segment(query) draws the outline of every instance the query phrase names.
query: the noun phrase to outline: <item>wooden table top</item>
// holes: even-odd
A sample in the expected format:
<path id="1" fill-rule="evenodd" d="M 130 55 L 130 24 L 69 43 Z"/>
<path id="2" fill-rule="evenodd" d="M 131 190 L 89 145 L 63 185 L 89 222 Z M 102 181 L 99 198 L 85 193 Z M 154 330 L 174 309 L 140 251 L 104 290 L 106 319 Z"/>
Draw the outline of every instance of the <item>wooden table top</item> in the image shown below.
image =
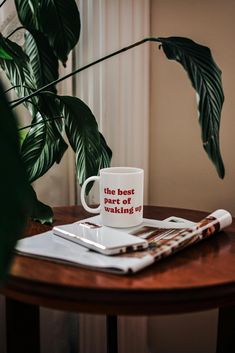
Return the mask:
<path id="1" fill-rule="evenodd" d="M 156 263 L 136 274 L 120 276 L 55 262 L 18 255 L 13 260 L 7 286 L 0 291 L 9 298 L 37 305 L 64 310 L 92 313 L 128 315 L 145 315 L 189 312 L 231 305 L 235 305 L 235 228 L 234 223 L 226 230 L 161 261 Z M 182 217 L 197 221 L 203 218 L 208 213 L 181 209 L 146 206 L 144 210 L 144 217 L 148 218 L 163 219 L 171 215 Z M 55 208 L 55 225 L 69 223 L 91 216 L 79 206 Z M 28 236 L 48 230 L 49 226 L 43 226 L 35 222 L 30 224 L 27 231 Z"/>

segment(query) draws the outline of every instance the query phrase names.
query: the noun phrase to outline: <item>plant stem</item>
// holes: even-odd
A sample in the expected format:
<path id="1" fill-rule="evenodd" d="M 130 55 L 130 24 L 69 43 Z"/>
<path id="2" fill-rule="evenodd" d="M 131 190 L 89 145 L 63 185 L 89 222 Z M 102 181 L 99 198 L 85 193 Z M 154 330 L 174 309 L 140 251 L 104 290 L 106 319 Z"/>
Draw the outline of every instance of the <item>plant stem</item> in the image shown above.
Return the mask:
<path id="1" fill-rule="evenodd" d="M 19 27 L 18 27 L 9 34 L 6 38 L 9 39 L 9 37 L 13 35 L 16 31 L 23 29 L 25 29 L 25 27 L 21 26 Z"/>
<path id="2" fill-rule="evenodd" d="M 82 71 L 87 69 L 92 66 L 97 64 L 103 61 L 133 48 L 142 44 L 146 42 L 160 42 L 159 38 L 146 38 L 126 47 L 107 55 L 101 58 L 74 71 L 44 86 L 27 96 L 22 98 L 17 102 L 11 106 L 12 109 L 26 101 L 31 98 L 37 95 L 43 91 L 48 89 L 62 81 Z"/>
<path id="3" fill-rule="evenodd" d="M 30 90 L 30 89 L 33 90 L 32 88 L 24 85 L 16 85 L 14 86 L 13 86 L 3 92 L 2 92 L 0 96 L 2 95 L 6 95 L 5 94 L 13 89 L 17 88 L 18 87 L 23 87 Z M 16 102 L 20 100 L 21 99 L 23 98 L 17 98 L 17 99 L 10 101 L 9 100 L 9 104 L 15 103 Z"/>
<path id="4" fill-rule="evenodd" d="M 5 95 L 5 94 L 13 89 L 18 88 L 16 87 L 20 87 L 20 85 L 16 85 L 14 86 L 13 86 L 1 93 L 1 95 Z"/>
<path id="5" fill-rule="evenodd" d="M 1 4 L 0 3 L 0 7 L 4 6 L 2 5 L 8 0 L 3 0 Z"/>
<path id="6" fill-rule="evenodd" d="M 37 125 L 42 124 L 55 120 L 61 119 L 65 118 L 62 116 L 58 116 L 60 117 L 56 117 L 49 119 L 45 120 L 35 123 L 33 123 L 29 125 L 22 127 L 16 130 L 20 131 L 25 129 L 30 128 Z"/>
<path id="7" fill-rule="evenodd" d="M 17 99 L 10 101 L 9 100 L 10 107 L 12 103 L 13 104 L 19 101 L 21 98 L 17 98 Z"/>

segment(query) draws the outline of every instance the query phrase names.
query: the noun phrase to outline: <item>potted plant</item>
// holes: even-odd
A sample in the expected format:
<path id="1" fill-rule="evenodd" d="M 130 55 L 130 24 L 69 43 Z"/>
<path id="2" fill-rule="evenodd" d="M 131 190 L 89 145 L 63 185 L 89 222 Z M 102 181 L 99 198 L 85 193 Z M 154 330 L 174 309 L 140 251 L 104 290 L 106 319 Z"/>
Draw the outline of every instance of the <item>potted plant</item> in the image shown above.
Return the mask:
<path id="1" fill-rule="evenodd" d="M 219 131 L 221 111 L 224 99 L 221 81 L 221 72 L 212 57 L 209 49 L 186 38 L 177 37 L 163 38 L 146 38 L 127 47 L 121 49 L 74 71 L 70 75 L 60 78 L 58 68 L 60 62 L 65 66 L 69 53 L 78 42 L 80 34 L 80 16 L 75 0 L 37 1 L 15 0 L 16 9 L 22 26 L 16 30 L 25 30 L 25 41 L 22 47 L 11 40 L 12 33 L 6 37 L 0 36 L 0 66 L 5 72 L 18 98 L 8 104 L 4 96 L 6 92 L 1 91 L 3 124 L 4 128 L 1 132 L 2 153 L 7 150 L 8 156 L 5 160 L 7 173 L 2 173 L 1 191 L 11 190 L 11 197 L 4 193 L 3 203 L 9 201 L 9 207 L 4 208 L 1 217 L 7 221 L 5 226 L 0 226 L 0 239 L 3 243 L 0 268 L 1 273 L 9 258 L 9 253 L 5 253 L 4 248 L 12 249 L 16 238 L 23 226 L 25 217 L 19 217 L 20 214 L 26 214 L 42 222 L 52 221 L 52 211 L 50 207 L 40 202 L 30 184 L 47 172 L 53 164 L 60 162 L 68 146 L 64 139 L 65 135 L 76 154 L 76 169 L 79 182 L 81 185 L 88 176 L 97 174 L 100 168 L 110 165 L 112 153 L 98 127 L 96 120 L 88 106 L 77 97 L 61 96 L 57 94 L 56 84 L 61 81 L 115 55 L 119 55 L 123 52 L 131 49 L 146 42 L 153 42 L 161 48 L 168 59 L 175 60 L 182 65 L 198 95 L 199 122 L 201 127 L 203 147 L 214 164 L 220 177 L 224 178 L 224 168 L 219 146 Z M 31 123 L 26 127 L 15 127 L 13 113 L 15 107 L 23 103 L 31 115 Z M 11 239 L 6 237 L 8 230 L 7 226 L 14 217 L 20 218 L 19 227 L 10 229 Z M 17 200 L 14 213 L 10 214 L 10 205 L 14 203 L 14 194 Z M 20 165 L 19 177 L 13 181 L 12 177 L 19 174 L 15 171 L 16 165 Z M 2 137 L 6 133 L 9 137 L 8 142 Z M 22 141 L 20 147 L 16 140 Z M 20 140 L 23 131 L 27 131 Z"/>

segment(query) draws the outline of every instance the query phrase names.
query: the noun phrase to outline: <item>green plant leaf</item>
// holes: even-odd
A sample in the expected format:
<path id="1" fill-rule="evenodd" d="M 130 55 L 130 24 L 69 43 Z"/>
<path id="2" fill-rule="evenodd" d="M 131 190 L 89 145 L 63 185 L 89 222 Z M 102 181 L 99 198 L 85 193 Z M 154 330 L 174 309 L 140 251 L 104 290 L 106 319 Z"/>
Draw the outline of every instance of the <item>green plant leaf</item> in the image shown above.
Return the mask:
<path id="1" fill-rule="evenodd" d="M 63 65 L 66 63 L 68 54 L 78 42 L 80 34 L 80 15 L 75 0 L 45 0 L 41 1 L 35 0 L 15 0 L 15 2 L 19 18 L 23 26 L 31 32 L 35 30 L 42 32 L 48 39 L 50 45 L 53 49 L 56 56 L 58 58 L 62 61 Z"/>
<path id="2" fill-rule="evenodd" d="M 61 106 L 65 121 L 65 130 L 71 146 L 76 154 L 76 162 L 77 174 L 80 185 L 90 176 L 97 175 L 102 161 L 102 162 L 107 161 L 110 150 L 102 139 L 102 147 L 101 142 L 100 134 L 98 130 L 98 126 L 94 116 L 88 106 L 78 98 L 66 96 L 60 96 Z M 88 188 L 87 192 L 89 192 Z"/>
<path id="3" fill-rule="evenodd" d="M 30 210 L 30 214 L 31 218 L 33 221 L 37 221 L 43 224 L 47 223 L 52 224 L 53 220 L 53 213 L 52 208 L 38 200 L 36 193 L 32 187 L 31 188 L 30 187 L 31 195 L 30 206 L 31 206 Z"/>
<path id="4" fill-rule="evenodd" d="M 20 22 L 25 28 L 34 30 L 39 28 L 38 23 L 38 8 L 40 4 L 41 3 L 37 0 L 15 0 L 15 4 Z"/>
<path id="5" fill-rule="evenodd" d="M 24 130 L 20 130 L 20 132 L 18 129 L 18 135 L 20 147 L 22 145 L 25 138 L 27 134 L 27 132 L 25 128 Z"/>
<path id="6" fill-rule="evenodd" d="M 6 274 L 7 269 L 10 263 L 13 248 L 17 240 L 23 232 L 29 209 L 29 187 L 19 152 L 18 136 L 15 119 L 10 109 L 4 96 L 2 87 L 0 84 L 0 114 L 1 118 L 0 141 L 0 156 L 2 168 L 0 175 L 0 193 L 1 201 L 0 224 L 0 279 L 2 279 Z"/>
<path id="7" fill-rule="evenodd" d="M 101 151 L 100 168 L 100 169 L 104 168 L 109 167 L 111 162 L 112 156 L 112 152 L 108 145 L 107 145 L 106 141 L 101 133 L 100 133 Z"/>
<path id="8" fill-rule="evenodd" d="M 39 113 L 37 113 L 32 122 L 33 124 L 40 123 L 31 127 L 26 136 L 23 142 L 21 149 L 22 160 L 23 160 L 27 173 L 29 181 L 32 182 L 34 181 L 46 173 L 55 162 L 59 163 L 66 150 L 68 146 L 59 132 L 53 121 L 48 121 Z"/>
<path id="9" fill-rule="evenodd" d="M 14 42 L 4 37 L 0 34 L 0 48 L 1 48 L 10 56 L 12 60 L 16 62 L 18 66 L 23 66 L 23 67 L 27 64 L 28 60 L 28 56 L 25 54 L 20 46 Z M 1 57 L 1 62 L 4 62 L 3 57 Z M 7 61 L 8 62 L 9 62 L 8 58 Z"/>
<path id="10" fill-rule="evenodd" d="M 13 58 L 2 48 L 0 48 L 0 58 L 7 60 L 12 60 Z"/>
<path id="11" fill-rule="evenodd" d="M 1 55 L 0 56 L 2 59 L 13 60 L 13 59 L 19 61 L 24 62 L 27 60 L 27 56 L 23 53 L 20 46 L 6 38 L 0 33 L 0 51 Z"/>
<path id="12" fill-rule="evenodd" d="M 30 69 L 28 56 L 25 54 L 21 47 L 14 42 L 2 37 L 0 37 L 1 42 L 8 48 L 8 51 L 13 58 L 13 60 L 6 60 L 0 58 L 0 65 L 5 72 L 6 75 L 13 86 L 15 86 L 15 90 L 17 94 L 20 98 L 28 95 L 35 91 L 36 86 L 32 79 L 33 75 Z M 35 112 L 34 106 L 28 102 L 24 102 L 25 106 L 29 109 L 32 114 Z M 34 97 L 30 99 L 33 104 L 37 104 L 38 98 Z"/>
<path id="13" fill-rule="evenodd" d="M 57 95 L 52 92 L 46 91 L 42 91 L 39 95 L 39 108 L 42 113 L 49 119 L 55 119 L 53 123 L 61 134 L 64 130 L 64 121 L 60 105 L 60 100 Z"/>
<path id="14" fill-rule="evenodd" d="M 37 88 L 39 88 L 59 78 L 58 65 L 58 61 L 51 48 L 46 37 L 38 31 L 25 32 L 25 41 L 24 45 L 25 51 L 29 58 L 29 62 L 31 66 L 35 84 Z M 56 92 L 55 86 L 49 90 Z"/>
<path id="15" fill-rule="evenodd" d="M 203 147 L 214 164 L 220 177 L 223 178 L 225 172 L 223 162 L 220 151 L 219 140 L 219 132 L 222 106 L 223 106 L 224 97 L 221 80 L 221 71 L 216 64 L 211 54 L 210 49 L 204 46 L 200 45 L 189 39 L 181 37 L 171 37 L 167 38 L 157 38 L 162 43 L 162 47 L 168 59 L 173 59 L 180 63 L 186 71 L 191 81 L 192 85 L 195 89 L 198 95 L 199 100 L 198 104 L 199 114 L 199 121 L 201 128 Z"/>
<path id="16" fill-rule="evenodd" d="M 12 60 L 13 58 L 8 51 L 6 47 L 4 39 L 1 33 L 0 34 L 0 58 L 7 60 Z"/>
<path id="17" fill-rule="evenodd" d="M 80 33 L 80 17 L 78 9 L 75 0 L 46 0 L 42 1 L 41 0 L 39 17 L 40 21 L 40 28 L 44 35 L 47 36 L 48 40 L 56 55 L 62 62 L 65 65 L 69 53 L 74 47 L 77 43 L 79 39 Z"/>

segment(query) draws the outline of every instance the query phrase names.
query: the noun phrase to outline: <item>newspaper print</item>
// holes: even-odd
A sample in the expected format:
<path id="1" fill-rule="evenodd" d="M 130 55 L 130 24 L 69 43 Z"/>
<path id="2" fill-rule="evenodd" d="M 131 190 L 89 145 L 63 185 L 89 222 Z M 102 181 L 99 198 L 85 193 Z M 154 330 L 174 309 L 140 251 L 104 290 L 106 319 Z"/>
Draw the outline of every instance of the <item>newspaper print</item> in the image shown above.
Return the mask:
<path id="1" fill-rule="evenodd" d="M 223 217 L 221 219 L 216 217 L 211 214 L 196 224 L 195 227 L 191 228 L 178 229 L 174 228 L 166 229 L 149 226 L 143 226 L 132 232 L 130 234 L 142 237 L 146 239 L 149 243 L 149 249 L 141 252 L 135 252 L 127 254 L 123 254 L 123 256 L 128 257 L 134 257 L 141 258 L 149 254 L 154 257 L 156 261 L 168 256 L 178 251 L 203 239 L 208 237 L 224 228 L 225 226 L 231 223 L 229 219 L 225 219 L 226 215 L 221 214 L 224 218 Z M 224 219 L 228 223 L 228 224 L 224 224 Z"/>

